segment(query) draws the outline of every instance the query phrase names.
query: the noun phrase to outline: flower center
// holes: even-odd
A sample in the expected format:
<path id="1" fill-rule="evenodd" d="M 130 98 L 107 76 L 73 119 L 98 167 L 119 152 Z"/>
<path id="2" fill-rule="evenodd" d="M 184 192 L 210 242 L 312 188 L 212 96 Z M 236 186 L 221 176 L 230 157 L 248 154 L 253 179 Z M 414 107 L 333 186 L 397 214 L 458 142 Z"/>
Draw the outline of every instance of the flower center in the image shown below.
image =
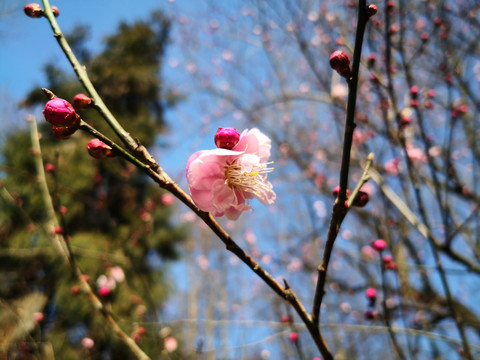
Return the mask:
<path id="1" fill-rule="evenodd" d="M 239 162 L 235 162 L 227 166 L 225 173 L 225 184 L 233 188 L 236 188 L 241 191 L 248 192 L 260 199 L 266 200 L 266 194 L 272 190 L 272 184 L 266 180 L 266 175 L 274 170 L 274 169 L 268 166 L 274 163 L 272 162 L 251 164 L 254 166 L 249 166 L 247 171 Z"/>

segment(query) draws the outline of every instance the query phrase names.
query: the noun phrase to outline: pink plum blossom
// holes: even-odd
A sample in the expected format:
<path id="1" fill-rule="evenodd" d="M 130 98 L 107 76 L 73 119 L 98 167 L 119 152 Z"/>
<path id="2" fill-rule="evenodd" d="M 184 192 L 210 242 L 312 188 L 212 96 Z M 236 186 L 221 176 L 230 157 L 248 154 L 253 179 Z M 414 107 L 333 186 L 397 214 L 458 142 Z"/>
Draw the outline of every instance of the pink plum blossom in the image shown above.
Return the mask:
<path id="1" fill-rule="evenodd" d="M 207 212 L 212 212 L 214 216 L 225 216 L 231 220 L 236 220 L 242 212 L 250 209 L 249 199 L 256 198 L 266 206 L 274 203 L 276 196 L 271 183 L 267 181 L 267 174 L 274 170 L 267 166 L 271 164 L 268 160 L 270 156 L 271 140 L 257 129 L 249 129 L 243 131 L 238 142 L 231 150 L 219 148 L 212 150 L 205 150 L 194 153 L 188 161 L 186 169 L 189 187 L 192 198 L 198 208 Z"/>

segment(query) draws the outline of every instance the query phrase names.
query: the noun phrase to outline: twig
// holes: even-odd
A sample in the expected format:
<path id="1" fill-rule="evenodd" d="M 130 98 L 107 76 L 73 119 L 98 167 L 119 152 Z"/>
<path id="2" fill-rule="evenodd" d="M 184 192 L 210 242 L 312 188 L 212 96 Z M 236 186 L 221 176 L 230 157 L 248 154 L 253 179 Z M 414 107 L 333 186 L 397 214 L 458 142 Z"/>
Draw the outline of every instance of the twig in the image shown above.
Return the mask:
<path id="1" fill-rule="evenodd" d="M 351 77 L 348 81 L 348 86 L 349 90 L 343 148 L 340 176 L 340 191 L 337 199 L 334 204 L 326 242 L 322 260 L 318 268 L 318 278 L 315 293 L 312 312 L 312 321 L 318 326 L 320 319 L 320 309 L 325 291 L 326 278 L 329 262 L 333 248 L 336 239 L 341 225 L 346 215 L 347 211 L 345 204 L 349 170 L 351 149 L 353 141 L 353 133 L 356 126 L 354 120 L 357 91 L 358 78 L 364 32 L 368 19 L 366 12 L 366 0 L 360 0 L 359 5 L 357 27 Z"/>
<path id="2" fill-rule="evenodd" d="M 52 234 L 50 231 L 49 235 L 54 238 L 56 245 L 64 258 L 65 262 L 71 267 L 82 286 L 83 291 L 86 293 L 95 310 L 98 310 L 105 318 L 108 324 L 112 330 L 129 349 L 139 360 L 148 360 L 150 359 L 140 348 L 119 326 L 114 319 L 112 315 L 95 294 L 86 280 L 76 262 L 73 254 L 70 250 L 68 243 L 62 234 Z M 52 200 L 48 188 L 45 175 L 37 129 L 35 119 L 31 119 L 29 122 L 32 146 L 35 152 L 35 163 L 44 204 L 47 210 L 48 219 L 47 224 L 58 226 L 58 221 L 55 214 Z"/>

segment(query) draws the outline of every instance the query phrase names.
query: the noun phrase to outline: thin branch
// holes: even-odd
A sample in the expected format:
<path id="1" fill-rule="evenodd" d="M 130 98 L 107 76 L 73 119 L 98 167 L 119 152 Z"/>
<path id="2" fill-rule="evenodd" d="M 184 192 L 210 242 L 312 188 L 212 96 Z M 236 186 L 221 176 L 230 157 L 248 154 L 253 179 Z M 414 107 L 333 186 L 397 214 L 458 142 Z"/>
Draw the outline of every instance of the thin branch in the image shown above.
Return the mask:
<path id="1" fill-rule="evenodd" d="M 318 268 L 318 276 L 313 305 L 312 314 L 313 322 L 318 326 L 320 319 L 320 309 L 325 291 L 326 278 L 329 262 L 333 249 L 334 243 L 337 237 L 339 230 L 348 210 L 345 205 L 350 159 L 351 149 L 353 141 L 353 133 L 356 125 L 354 121 L 357 91 L 358 77 L 364 33 L 368 19 L 366 12 L 366 0 L 360 0 L 359 5 L 357 27 L 351 77 L 348 81 L 349 92 L 347 106 L 347 110 L 340 176 L 340 192 L 338 198 L 334 204 L 322 261 Z"/>
<path id="2" fill-rule="evenodd" d="M 77 278 L 80 282 L 83 290 L 87 295 L 95 310 L 98 310 L 103 315 L 111 329 L 139 360 L 148 360 L 150 359 L 136 343 L 133 339 L 128 336 L 119 326 L 114 319 L 112 315 L 95 294 L 83 275 L 83 274 L 76 262 L 73 254 L 70 249 L 66 240 L 63 235 L 50 233 L 49 236 L 54 240 L 59 251 L 63 256 L 65 261 L 72 269 Z M 58 222 L 53 205 L 52 199 L 47 185 L 38 134 L 35 120 L 32 117 L 29 122 L 32 145 L 35 155 L 35 163 L 41 191 L 44 204 L 47 210 L 48 219 L 46 223 L 50 226 L 58 226 Z"/>

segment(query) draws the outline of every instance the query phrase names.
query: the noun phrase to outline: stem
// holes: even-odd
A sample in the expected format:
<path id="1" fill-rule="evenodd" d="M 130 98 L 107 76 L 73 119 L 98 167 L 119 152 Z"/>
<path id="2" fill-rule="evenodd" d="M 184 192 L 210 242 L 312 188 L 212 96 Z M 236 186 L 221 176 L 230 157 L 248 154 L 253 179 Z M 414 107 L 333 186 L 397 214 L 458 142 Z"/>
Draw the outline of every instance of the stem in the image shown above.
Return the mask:
<path id="1" fill-rule="evenodd" d="M 88 75 L 85 67 L 81 65 L 70 47 L 61 30 L 52 11 L 48 0 L 42 0 L 45 16 L 49 22 L 53 31 L 54 36 L 67 58 L 81 83 L 90 96 L 94 99 L 94 106 L 104 118 L 119 137 L 130 150 L 134 150 L 138 148 L 138 144 L 125 129 L 121 126 L 105 104 L 93 85 Z"/>
<path id="2" fill-rule="evenodd" d="M 320 309 L 325 291 L 326 276 L 333 247 L 341 225 L 346 215 L 348 209 L 345 207 L 346 193 L 348 182 L 351 149 L 353 141 L 353 134 L 355 127 L 354 119 L 356 102 L 358 79 L 359 70 L 364 33 L 368 19 L 366 12 L 366 0 L 360 0 L 359 5 L 357 26 L 351 78 L 347 80 L 348 84 L 349 90 L 344 138 L 342 159 L 340 175 L 340 192 L 338 198 L 334 204 L 322 260 L 318 268 L 318 277 L 313 304 L 312 315 L 312 321 L 318 326 L 320 319 Z"/>
<path id="3" fill-rule="evenodd" d="M 148 360 L 150 359 L 142 350 L 119 326 L 114 319 L 112 315 L 95 294 L 83 275 L 83 274 L 76 262 L 73 254 L 70 249 L 66 240 L 63 235 L 57 234 L 52 235 L 49 231 L 49 235 L 54 237 L 54 241 L 65 261 L 73 270 L 75 275 L 82 285 L 82 289 L 87 295 L 95 310 L 98 310 L 104 317 L 112 330 L 139 360 Z M 32 146 L 35 152 L 35 164 L 44 203 L 47 210 L 47 222 L 48 226 L 58 226 L 58 222 L 53 205 L 52 199 L 47 185 L 41 153 L 41 149 L 39 141 L 37 128 L 35 119 L 31 118 L 29 122 Z"/>

